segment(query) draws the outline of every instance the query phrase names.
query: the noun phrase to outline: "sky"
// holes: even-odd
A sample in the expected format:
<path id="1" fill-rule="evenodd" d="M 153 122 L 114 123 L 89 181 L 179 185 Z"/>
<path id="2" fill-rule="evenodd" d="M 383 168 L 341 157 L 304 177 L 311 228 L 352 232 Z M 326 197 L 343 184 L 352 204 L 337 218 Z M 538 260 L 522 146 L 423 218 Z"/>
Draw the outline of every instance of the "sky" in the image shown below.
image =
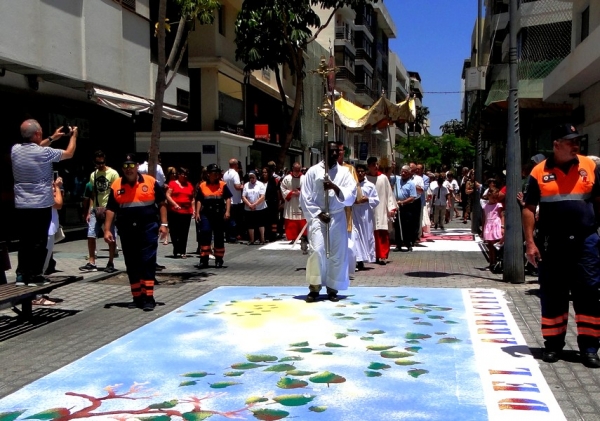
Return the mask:
<path id="1" fill-rule="evenodd" d="M 396 39 L 390 39 L 390 47 L 400 58 L 406 69 L 420 73 L 424 92 L 423 105 L 429 108 L 430 127 L 429 132 L 434 135 L 442 134 L 439 127 L 449 120 L 460 119 L 461 101 L 461 93 L 443 94 L 433 92 L 459 92 L 461 88 L 461 74 L 464 60 L 470 57 L 470 43 L 477 13 L 477 0 L 383 0 L 396 26 Z"/>

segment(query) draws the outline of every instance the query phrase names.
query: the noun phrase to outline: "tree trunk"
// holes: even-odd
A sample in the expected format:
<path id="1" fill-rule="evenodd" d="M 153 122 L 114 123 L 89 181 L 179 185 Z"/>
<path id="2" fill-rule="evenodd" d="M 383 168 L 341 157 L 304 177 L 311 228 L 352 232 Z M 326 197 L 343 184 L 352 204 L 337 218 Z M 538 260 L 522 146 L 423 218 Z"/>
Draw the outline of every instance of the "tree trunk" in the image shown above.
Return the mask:
<path id="1" fill-rule="evenodd" d="M 300 113 L 303 96 L 303 89 L 304 77 L 301 71 L 296 72 L 296 92 L 293 110 L 288 123 L 285 139 L 280 150 L 277 160 L 278 167 L 283 168 L 287 152 L 291 145 L 293 138 L 295 126 L 299 117 Z M 304 61 L 302 57 L 301 60 L 301 70 L 303 67 Z M 299 50 L 299 56 L 301 57 L 304 50 Z M 283 103 L 286 108 L 288 103 Z"/>
<path id="2" fill-rule="evenodd" d="M 164 95 L 166 88 L 166 52 L 165 41 L 166 37 L 165 26 L 167 0 L 160 0 L 158 14 L 158 62 L 157 64 L 158 70 L 155 88 L 152 128 L 148 164 L 148 174 L 156 178 L 156 173 L 158 161 L 158 156 L 160 148 L 160 140 Z"/>

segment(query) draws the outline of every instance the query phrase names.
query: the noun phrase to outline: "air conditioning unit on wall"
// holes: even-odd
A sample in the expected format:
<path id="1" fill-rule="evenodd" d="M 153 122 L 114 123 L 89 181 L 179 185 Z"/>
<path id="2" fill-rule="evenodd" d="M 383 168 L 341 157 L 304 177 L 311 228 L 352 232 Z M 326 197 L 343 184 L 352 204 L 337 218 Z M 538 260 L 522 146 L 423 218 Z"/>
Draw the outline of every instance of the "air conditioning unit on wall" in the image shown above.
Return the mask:
<path id="1" fill-rule="evenodd" d="M 485 90 L 486 82 L 486 78 L 487 68 L 485 65 L 480 67 L 472 67 L 466 70 L 465 87 L 466 91 Z"/>

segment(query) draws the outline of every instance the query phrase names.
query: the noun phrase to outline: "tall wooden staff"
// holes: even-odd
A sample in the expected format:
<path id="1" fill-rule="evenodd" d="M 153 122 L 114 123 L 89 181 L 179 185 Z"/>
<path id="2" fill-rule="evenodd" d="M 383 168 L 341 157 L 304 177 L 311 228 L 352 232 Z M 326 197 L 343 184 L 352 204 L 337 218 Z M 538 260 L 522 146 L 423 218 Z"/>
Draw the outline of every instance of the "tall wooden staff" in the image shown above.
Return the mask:
<path id="1" fill-rule="evenodd" d="M 317 109 L 319 114 L 324 118 L 324 123 L 325 127 L 323 144 L 324 160 L 324 183 L 330 181 L 328 172 L 329 168 L 328 149 L 328 139 L 327 118 L 333 114 L 335 97 L 334 99 L 334 89 L 331 93 L 331 101 L 330 99 L 328 89 L 328 81 L 331 77 L 332 74 L 335 79 L 335 73 L 338 69 L 334 66 L 330 68 L 324 56 L 321 56 L 319 67 L 316 69 L 311 71 L 311 73 L 320 75 L 323 81 L 324 95 L 322 105 Z M 329 224 L 328 222 L 327 224 L 324 237 L 325 245 L 326 257 L 330 258 Z M 324 189 L 325 199 L 325 206 L 324 213 L 329 217 L 329 191 Z M 333 117 L 334 127 L 333 133 L 335 138 L 335 117 Z"/>

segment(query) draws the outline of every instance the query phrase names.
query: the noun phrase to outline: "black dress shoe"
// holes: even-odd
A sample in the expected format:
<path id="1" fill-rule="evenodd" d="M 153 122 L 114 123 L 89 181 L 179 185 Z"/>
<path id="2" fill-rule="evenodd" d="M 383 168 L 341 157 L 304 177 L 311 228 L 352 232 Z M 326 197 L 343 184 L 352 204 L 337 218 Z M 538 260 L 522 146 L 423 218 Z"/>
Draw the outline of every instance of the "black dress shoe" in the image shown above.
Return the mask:
<path id="1" fill-rule="evenodd" d="M 597 353 L 582 353 L 580 358 L 583 365 L 589 368 L 600 368 L 600 359 Z"/>
<path id="2" fill-rule="evenodd" d="M 309 295 L 308 293 L 305 300 L 307 303 L 311 303 L 316 302 L 319 295 L 319 293 L 317 292 L 309 292 Z"/>
<path id="3" fill-rule="evenodd" d="M 413 247 L 408 247 L 407 251 L 410 252 L 414 251 L 413 250 Z"/>
<path id="4" fill-rule="evenodd" d="M 218 259 L 217 261 L 217 258 L 215 264 L 216 268 L 221 268 L 223 267 L 223 263 L 224 263 L 223 259 Z"/>
<path id="5" fill-rule="evenodd" d="M 542 360 L 545 362 L 550 363 L 554 363 L 560 360 L 559 356 L 560 352 L 558 351 L 545 350 L 542 355 Z"/>
<path id="6" fill-rule="evenodd" d="M 338 294 L 328 294 L 328 297 L 329 301 L 336 302 L 338 302 L 340 300 L 338 296 L 336 295 Z"/>
<path id="7" fill-rule="evenodd" d="M 381 265 L 385 265 L 388 263 L 384 260 L 382 259 L 378 259 L 380 260 L 377 260 L 377 264 Z"/>
<path id="8" fill-rule="evenodd" d="M 357 263 L 357 270 L 363 270 L 365 269 L 364 262 L 360 261 L 358 262 Z"/>

